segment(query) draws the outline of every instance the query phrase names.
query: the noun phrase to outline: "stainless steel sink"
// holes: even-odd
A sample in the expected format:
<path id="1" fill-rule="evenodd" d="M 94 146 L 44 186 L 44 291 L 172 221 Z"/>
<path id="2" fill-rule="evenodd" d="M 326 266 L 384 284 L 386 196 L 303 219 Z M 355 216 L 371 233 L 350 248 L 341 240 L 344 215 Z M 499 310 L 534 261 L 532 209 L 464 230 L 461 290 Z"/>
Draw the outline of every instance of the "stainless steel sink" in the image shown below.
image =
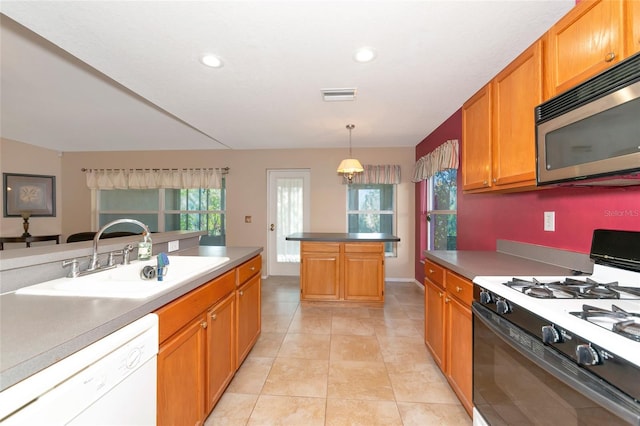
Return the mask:
<path id="1" fill-rule="evenodd" d="M 197 276 L 215 269 L 229 261 L 229 257 L 185 256 L 169 256 L 169 265 L 162 281 L 141 279 L 140 272 L 145 266 L 156 266 L 156 257 L 148 261 L 134 261 L 130 264 L 84 276 L 75 278 L 61 278 L 37 284 L 17 290 L 15 294 L 32 295 L 91 297 L 138 299 L 150 297 L 173 288 L 190 280 Z"/>

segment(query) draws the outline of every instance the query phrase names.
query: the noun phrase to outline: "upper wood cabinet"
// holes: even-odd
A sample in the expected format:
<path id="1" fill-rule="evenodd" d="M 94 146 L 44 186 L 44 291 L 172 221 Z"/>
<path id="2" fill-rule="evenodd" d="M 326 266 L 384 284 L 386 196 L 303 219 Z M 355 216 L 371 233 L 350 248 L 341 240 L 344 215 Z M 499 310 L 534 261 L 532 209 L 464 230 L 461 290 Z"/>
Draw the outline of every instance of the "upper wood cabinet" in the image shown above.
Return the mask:
<path id="1" fill-rule="evenodd" d="M 630 0 L 625 2 L 626 8 L 625 15 L 626 17 L 625 24 L 626 32 L 625 30 L 626 48 L 626 56 L 630 56 L 636 53 L 640 52 L 640 1 L 636 0 Z"/>
<path id="2" fill-rule="evenodd" d="M 493 122 L 492 135 L 492 179 L 491 183 L 495 188 L 505 189 L 513 187 L 535 186 L 535 165 L 535 123 L 534 108 L 542 102 L 542 41 L 537 41 L 520 55 L 516 59 L 494 78 L 492 85 L 493 94 L 492 99 L 493 104 L 492 113 Z"/>
<path id="3" fill-rule="evenodd" d="M 546 37 L 547 46 L 546 65 L 548 92 L 548 98 L 552 97 L 595 75 L 621 60 L 625 56 L 624 39 L 624 0 L 582 0 L 547 32 Z"/>
<path id="4" fill-rule="evenodd" d="M 505 191 L 517 188 L 535 188 L 535 129 L 534 108 L 542 102 L 542 43 L 539 39 L 510 64 L 491 81 L 463 105 L 463 138 L 462 147 L 463 190 L 472 192 Z"/>
<path id="5" fill-rule="evenodd" d="M 462 167 L 463 191 L 489 189 L 491 180 L 491 86 L 489 83 L 463 104 L 462 112 Z"/>

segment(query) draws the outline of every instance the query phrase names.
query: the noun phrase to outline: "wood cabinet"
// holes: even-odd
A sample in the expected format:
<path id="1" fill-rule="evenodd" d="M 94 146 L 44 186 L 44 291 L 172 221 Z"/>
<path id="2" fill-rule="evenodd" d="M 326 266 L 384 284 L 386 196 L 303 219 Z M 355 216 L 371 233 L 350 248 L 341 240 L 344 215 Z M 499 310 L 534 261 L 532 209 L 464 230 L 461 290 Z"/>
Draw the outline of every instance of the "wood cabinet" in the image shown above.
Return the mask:
<path id="1" fill-rule="evenodd" d="M 211 411 L 234 376 L 236 369 L 235 324 L 235 293 L 232 293 L 207 311 L 207 340 L 206 375 L 208 379 L 206 397 L 206 405 L 207 413 Z"/>
<path id="2" fill-rule="evenodd" d="M 582 0 L 546 33 L 546 72 L 548 87 L 548 98 L 552 97 L 597 74 L 624 58 L 624 3 L 633 3 L 633 1 L 615 0 Z"/>
<path id="3" fill-rule="evenodd" d="M 469 192 L 504 191 L 516 189 L 535 189 L 535 134 L 534 107 L 542 102 L 542 43 L 539 39 L 463 105 L 463 139 L 462 148 L 463 190 Z"/>
<path id="4" fill-rule="evenodd" d="M 317 242 L 301 241 L 301 301 L 364 302 L 378 304 L 384 302 L 384 242 Z"/>
<path id="5" fill-rule="evenodd" d="M 379 301 L 383 299 L 384 281 L 384 243 L 344 243 L 344 300 L 351 301 Z"/>
<path id="6" fill-rule="evenodd" d="M 425 344 L 469 415 L 472 411 L 472 328 L 471 304 L 473 295 L 473 287 L 470 281 L 430 261 L 425 261 Z"/>
<path id="7" fill-rule="evenodd" d="M 205 411 L 204 405 L 205 397 L 205 353 L 206 321 L 201 315 L 192 320 L 179 332 L 161 344 L 158 356 L 157 424 L 170 426 L 180 424 L 199 425 L 203 423 Z"/>
<path id="8" fill-rule="evenodd" d="M 261 330 L 261 278 L 260 274 L 261 260 L 261 256 L 259 256 L 240 266 L 237 271 L 236 310 L 237 308 L 236 319 L 237 328 L 236 337 L 236 365 L 240 366 L 259 337 Z"/>
<path id="9" fill-rule="evenodd" d="M 260 333 L 260 280 L 261 256 L 257 256 L 238 267 L 223 274 L 157 310 L 159 318 L 158 388 L 157 413 L 159 425 L 174 425 L 179 424 L 200 425 L 211 411 L 230 382 L 237 369 L 255 343 Z"/>
<path id="10" fill-rule="evenodd" d="M 462 168 L 463 190 L 466 191 L 491 189 L 491 158 L 492 128 L 491 124 L 492 104 L 491 99 L 492 93 L 490 83 L 481 89 L 467 101 L 463 104 L 462 111 Z"/>
<path id="11" fill-rule="evenodd" d="M 340 299 L 340 278 L 341 274 L 340 265 L 341 252 L 339 243 L 301 242 L 301 300 L 333 300 L 335 301 Z"/>
<path id="12" fill-rule="evenodd" d="M 640 52 L 640 1 L 636 0 L 629 0 L 625 2 L 626 9 L 625 12 L 625 25 L 626 57 L 631 56 L 636 53 Z"/>

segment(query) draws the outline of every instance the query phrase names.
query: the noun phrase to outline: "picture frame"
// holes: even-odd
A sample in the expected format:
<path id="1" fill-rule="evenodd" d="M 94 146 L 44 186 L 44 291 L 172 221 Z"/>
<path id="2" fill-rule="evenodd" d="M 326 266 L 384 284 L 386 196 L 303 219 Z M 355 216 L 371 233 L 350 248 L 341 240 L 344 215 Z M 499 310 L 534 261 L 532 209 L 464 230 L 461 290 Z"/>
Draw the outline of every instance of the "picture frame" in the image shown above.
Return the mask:
<path id="1" fill-rule="evenodd" d="M 24 212 L 28 212 L 31 217 L 51 217 L 56 215 L 56 197 L 55 193 L 56 187 L 55 176 L 9 173 L 3 173 L 4 217 L 21 217 Z"/>

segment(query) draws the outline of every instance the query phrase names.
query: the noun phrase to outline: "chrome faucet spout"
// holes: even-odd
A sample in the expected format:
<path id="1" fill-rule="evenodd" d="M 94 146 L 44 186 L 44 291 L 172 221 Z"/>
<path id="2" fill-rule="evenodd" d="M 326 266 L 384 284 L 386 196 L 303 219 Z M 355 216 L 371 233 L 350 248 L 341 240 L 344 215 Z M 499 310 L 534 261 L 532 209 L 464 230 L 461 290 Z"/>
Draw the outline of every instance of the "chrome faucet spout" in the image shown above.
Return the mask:
<path id="1" fill-rule="evenodd" d="M 117 224 L 128 223 L 135 224 L 139 226 L 149 235 L 150 233 L 149 228 L 143 223 L 134 219 L 130 219 L 124 218 L 115 220 L 106 224 L 98 231 L 94 237 L 93 242 L 93 251 L 87 271 L 92 271 L 96 270 L 100 268 L 98 257 L 98 246 L 99 240 L 105 230 Z"/>

